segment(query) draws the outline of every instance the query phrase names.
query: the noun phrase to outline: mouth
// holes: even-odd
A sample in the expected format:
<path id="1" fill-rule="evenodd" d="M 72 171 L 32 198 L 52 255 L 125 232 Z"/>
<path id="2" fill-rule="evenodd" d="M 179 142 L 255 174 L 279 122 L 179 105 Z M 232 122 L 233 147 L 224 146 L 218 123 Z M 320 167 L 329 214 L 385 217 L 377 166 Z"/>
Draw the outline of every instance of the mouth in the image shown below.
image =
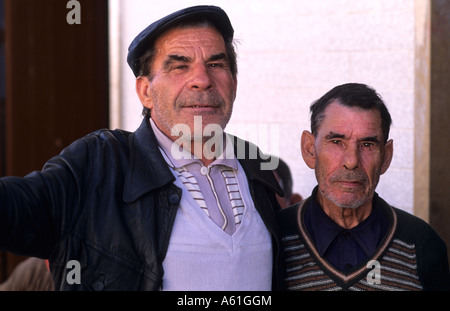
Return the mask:
<path id="1" fill-rule="evenodd" d="M 192 106 L 188 106 L 185 108 L 215 108 L 212 106 L 205 106 L 196 105 Z"/>
<path id="2" fill-rule="evenodd" d="M 360 181 L 338 181 L 339 187 L 341 190 L 341 191 L 354 193 L 356 191 L 360 191 L 363 186 L 363 183 Z"/>
<path id="3" fill-rule="evenodd" d="M 189 111 L 191 113 L 215 113 L 218 107 L 217 106 L 207 105 L 191 105 L 182 107 L 184 109 L 188 109 L 185 111 Z"/>
<path id="4" fill-rule="evenodd" d="M 207 105 L 198 104 L 196 105 L 186 105 L 182 107 L 185 108 L 215 108 L 218 106 L 214 105 L 206 104 Z"/>

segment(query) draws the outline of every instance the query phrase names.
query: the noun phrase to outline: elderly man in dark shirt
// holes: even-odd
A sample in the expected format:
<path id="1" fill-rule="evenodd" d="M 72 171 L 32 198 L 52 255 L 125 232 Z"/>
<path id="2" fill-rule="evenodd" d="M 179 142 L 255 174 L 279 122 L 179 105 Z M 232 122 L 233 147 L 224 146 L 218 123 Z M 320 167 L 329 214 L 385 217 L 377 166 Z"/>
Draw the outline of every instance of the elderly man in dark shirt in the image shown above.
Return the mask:
<path id="1" fill-rule="evenodd" d="M 286 288 L 290 290 L 450 290 L 450 277 L 446 247 L 442 240 L 430 226 L 418 218 L 391 206 L 376 194 L 375 190 L 381 175 L 387 171 L 393 156 L 393 141 L 389 139 L 391 117 L 383 101 L 374 89 L 363 84 L 349 83 L 334 88 L 311 105 L 311 132 L 304 131 L 301 140 L 302 155 L 307 165 L 315 171 L 318 184 L 311 196 L 301 203 L 280 211 L 278 219 L 281 224 L 285 255 Z"/>

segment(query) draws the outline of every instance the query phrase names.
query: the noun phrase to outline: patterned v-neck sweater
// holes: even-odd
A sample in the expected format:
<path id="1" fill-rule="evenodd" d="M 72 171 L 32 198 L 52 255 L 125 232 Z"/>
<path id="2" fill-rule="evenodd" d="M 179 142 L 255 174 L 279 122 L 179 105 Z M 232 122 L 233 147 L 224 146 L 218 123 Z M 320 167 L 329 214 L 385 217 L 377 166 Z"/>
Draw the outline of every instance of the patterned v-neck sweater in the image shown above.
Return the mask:
<path id="1" fill-rule="evenodd" d="M 281 210 L 278 215 L 278 219 L 282 233 L 282 238 L 285 257 L 285 285 L 287 290 L 422 290 L 450 290 L 450 274 L 445 243 L 429 225 L 420 219 L 408 213 L 390 206 L 385 201 L 378 197 L 379 202 L 377 202 L 388 216 L 390 224 L 386 236 L 368 263 L 354 269 L 349 274 L 345 274 L 335 268 L 323 258 L 319 254 L 305 227 L 302 207 L 309 203 L 310 198 L 297 205 Z"/>

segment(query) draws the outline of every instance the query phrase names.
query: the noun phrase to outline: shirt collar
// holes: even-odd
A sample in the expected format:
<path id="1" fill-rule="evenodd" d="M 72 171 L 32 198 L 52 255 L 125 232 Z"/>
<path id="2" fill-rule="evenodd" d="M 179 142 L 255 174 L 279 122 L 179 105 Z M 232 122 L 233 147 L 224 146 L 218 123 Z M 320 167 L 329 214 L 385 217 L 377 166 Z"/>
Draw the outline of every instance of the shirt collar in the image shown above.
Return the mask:
<path id="1" fill-rule="evenodd" d="M 199 159 L 188 151 L 184 149 L 181 150 L 179 156 L 175 157 L 173 155 L 171 149 L 174 143 L 171 139 L 164 134 L 156 125 L 150 117 L 150 124 L 154 132 L 159 145 L 163 153 L 163 156 L 172 168 L 179 168 L 195 163 L 203 165 Z M 232 141 L 226 133 L 226 142 L 224 145 L 224 149 L 221 156 L 220 156 L 211 163 L 210 166 L 219 165 L 223 165 L 231 168 L 237 171 L 238 166 L 237 160 L 233 152 L 227 152 L 228 148 L 230 148 Z"/>
<path id="2" fill-rule="evenodd" d="M 381 209 L 376 205 L 378 195 L 374 194 L 372 212 L 368 217 L 357 226 L 351 229 L 345 229 L 337 224 L 325 213 L 320 205 L 316 200 L 317 190 L 317 186 L 313 192 L 310 202 L 305 211 L 305 224 L 310 235 L 319 253 L 322 257 L 336 237 L 343 231 L 347 231 L 351 235 L 361 248 L 365 252 L 367 256 L 371 256 L 375 251 L 386 233 L 389 223 L 387 218 L 383 214 Z"/>

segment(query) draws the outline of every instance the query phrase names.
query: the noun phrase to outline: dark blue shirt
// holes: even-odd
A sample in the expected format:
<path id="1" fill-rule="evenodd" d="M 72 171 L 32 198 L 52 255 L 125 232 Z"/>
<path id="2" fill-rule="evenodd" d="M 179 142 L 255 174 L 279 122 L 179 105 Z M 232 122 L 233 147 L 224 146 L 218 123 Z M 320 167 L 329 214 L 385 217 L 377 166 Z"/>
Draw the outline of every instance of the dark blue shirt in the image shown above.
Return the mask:
<path id="1" fill-rule="evenodd" d="M 372 213 L 363 221 L 355 227 L 350 229 L 346 229 L 338 225 L 325 213 L 320 205 L 316 200 L 317 190 L 317 186 L 314 190 L 309 203 L 305 208 L 304 215 L 305 226 L 320 256 L 324 258 L 337 269 L 345 273 L 349 273 L 367 262 L 374 253 L 382 241 L 386 234 L 389 226 L 389 220 L 382 210 L 375 205 L 377 194 L 375 194 L 373 201 Z"/>

